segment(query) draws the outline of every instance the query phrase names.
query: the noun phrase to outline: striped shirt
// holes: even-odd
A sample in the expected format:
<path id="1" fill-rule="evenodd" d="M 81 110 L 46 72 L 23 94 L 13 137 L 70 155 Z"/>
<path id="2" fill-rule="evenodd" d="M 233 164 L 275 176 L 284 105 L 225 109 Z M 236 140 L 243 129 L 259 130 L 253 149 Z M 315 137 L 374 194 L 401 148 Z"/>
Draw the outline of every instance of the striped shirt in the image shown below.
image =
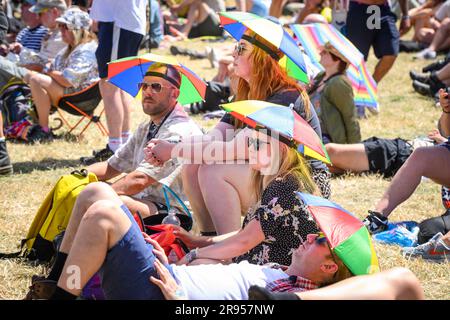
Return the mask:
<path id="1" fill-rule="evenodd" d="M 24 47 L 36 51 L 40 51 L 43 38 L 48 34 L 48 29 L 42 25 L 32 28 L 26 27 L 20 31 L 15 40 L 20 43 Z"/>

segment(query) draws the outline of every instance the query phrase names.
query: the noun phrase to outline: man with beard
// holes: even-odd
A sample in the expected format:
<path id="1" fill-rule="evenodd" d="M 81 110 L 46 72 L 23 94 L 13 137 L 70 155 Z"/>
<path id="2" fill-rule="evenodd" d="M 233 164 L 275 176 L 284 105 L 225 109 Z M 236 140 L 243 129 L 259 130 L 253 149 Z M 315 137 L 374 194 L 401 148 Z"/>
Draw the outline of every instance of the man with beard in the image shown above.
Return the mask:
<path id="1" fill-rule="evenodd" d="M 88 167 L 88 171 L 95 173 L 100 181 L 106 181 L 127 172 L 126 175 L 112 184 L 113 188 L 128 208 L 133 212 L 139 211 L 143 217 L 155 214 L 162 209 L 166 209 L 164 197 L 159 184 L 160 179 L 175 177 L 171 187 L 183 200 L 181 180 L 176 177 L 179 170 L 175 171 L 181 165 L 176 161 L 168 162 L 163 166 L 153 166 L 144 160 L 144 148 L 150 140 L 154 138 L 178 142 L 183 137 L 202 134 L 201 130 L 189 117 L 184 111 L 183 107 L 177 102 L 181 80 L 179 72 L 173 66 L 161 64 L 154 64 L 147 72 L 142 83 L 138 84 L 142 91 L 142 104 L 144 113 L 150 116 L 150 121 L 146 121 L 139 126 L 127 143 L 118 149 L 116 153 L 106 161 L 95 163 Z M 176 202 L 169 205 L 180 206 Z"/>

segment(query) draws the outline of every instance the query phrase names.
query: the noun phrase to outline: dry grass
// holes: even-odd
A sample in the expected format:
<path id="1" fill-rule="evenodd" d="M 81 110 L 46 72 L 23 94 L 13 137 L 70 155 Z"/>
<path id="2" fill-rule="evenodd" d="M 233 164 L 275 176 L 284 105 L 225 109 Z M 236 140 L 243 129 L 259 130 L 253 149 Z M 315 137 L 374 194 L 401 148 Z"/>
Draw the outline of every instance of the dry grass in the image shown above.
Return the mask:
<path id="1" fill-rule="evenodd" d="M 99 133 L 93 125 L 87 132 L 85 139 L 79 142 L 58 141 L 51 144 L 31 146 L 19 144 L 8 144 L 9 153 L 14 164 L 15 175 L 0 178 L 0 252 L 16 250 L 16 246 L 25 235 L 28 228 L 39 205 L 47 193 L 61 175 L 69 173 L 73 168 L 80 168 L 77 160 L 81 156 L 90 154 L 91 150 L 103 147 L 105 140 Z M 421 97 L 413 92 L 407 72 L 412 68 L 421 67 L 425 63 L 413 61 L 411 55 L 401 54 L 391 72 L 382 82 L 379 88 L 381 105 L 381 114 L 361 121 L 362 134 L 364 138 L 374 135 L 390 138 L 398 137 L 411 138 L 424 134 L 435 126 L 439 113 L 430 100 Z M 380 245 L 376 245 L 381 265 L 383 269 L 395 266 L 404 266 L 409 268 L 421 279 L 427 299 L 450 299 L 449 265 L 428 263 L 420 260 L 406 260 L 399 254 L 399 247 Z M 333 180 L 333 199 L 352 212 L 363 218 L 368 209 L 372 208 L 387 186 L 389 182 L 376 176 L 363 176 L 343 176 Z M 415 194 L 395 212 L 391 220 L 412 220 L 419 221 L 442 213 L 438 186 L 428 182 L 421 184 Z M 20 299 L 25 295 L 32 274 L 41 274 L 45 268 L 13 261 L 0 261 L 0 299 Z M 215 74 L 206 60 L 192 60 L 183 56 L 179 59 L 207 80 Z M 183 43 L 182 46 L 193 48 L 203 48 L 207 45 L 217 47 L 223 44 L 196 42 Z M 134 127 L 145 118 L 140 108 L 136 106 L 132 115 Z M 199 116 L 194 119 L 208 129 L 214 125 L 214 121 L 203 122 Z M 372 70 L 375 63 L 373 59 L 368 62 Z M 157 50 L 161 53 L 167 53 L 167 50 Z"/>

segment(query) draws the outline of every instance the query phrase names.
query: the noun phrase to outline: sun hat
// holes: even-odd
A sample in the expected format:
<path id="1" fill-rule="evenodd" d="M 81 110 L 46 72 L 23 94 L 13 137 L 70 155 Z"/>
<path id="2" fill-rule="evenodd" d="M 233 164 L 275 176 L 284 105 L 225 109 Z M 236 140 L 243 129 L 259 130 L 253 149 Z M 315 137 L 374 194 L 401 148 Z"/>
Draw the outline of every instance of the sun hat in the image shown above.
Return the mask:
<path id="1" fill-rule="evenodd" d="M 77 7 L 71 7 L 60 17 L 55 20 L 59 23 L 66 24 L 70 30 L 78 30 L 83 29 L 87 30 L 90 28 L 92 20 L 90 18 L 88 13 L 81 10 Z"/>

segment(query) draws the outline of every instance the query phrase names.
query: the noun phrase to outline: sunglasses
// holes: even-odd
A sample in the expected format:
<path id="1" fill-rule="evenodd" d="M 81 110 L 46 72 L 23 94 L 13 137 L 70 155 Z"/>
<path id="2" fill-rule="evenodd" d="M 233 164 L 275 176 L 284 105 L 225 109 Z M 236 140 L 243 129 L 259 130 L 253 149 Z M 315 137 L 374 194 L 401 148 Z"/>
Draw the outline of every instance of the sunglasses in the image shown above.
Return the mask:
<path id="1" fill-rule="evenodd" d="M 256 138 L 251 138 L 249 137 L 247 141 L 247 146 L 250 148 L 252 145 L 256 151 L 259 151 L 261 144 L 269 144 L 269 142 L 262 141 Z"/>
<path id="2" fill-rule="evenodd" d="M 244 51 L 247 50 L 243 44 L 239 43 L 237 43 L 234 50 L 238 56 L 242 56 Z"/>
<path id="3" fill-rule="evenodd" d="M 332 249 L 329 243 L 327 238 L 326 237 L 323 232 L 319 232 L 317 238 L 316 236 L 315 240 L 317 244 L 321 244 L 326 243 L 327 246 L 329 250 L 332 257 L 332 259 L 337 265 L 336 258 Z"/>
<path id="4" fill-rule="evenodd" d="M 142 89 L 142 91 L 147 91 L 150 87 L 153 93 L 160 93 L 162 90 L 162 88 L 169 88 L 169 86 L 164 86 L 161 84 L 156 82 L 150 83 L 144 82 L 140 82 L 142 83 L 138 83 L 138 89 Z"/>

